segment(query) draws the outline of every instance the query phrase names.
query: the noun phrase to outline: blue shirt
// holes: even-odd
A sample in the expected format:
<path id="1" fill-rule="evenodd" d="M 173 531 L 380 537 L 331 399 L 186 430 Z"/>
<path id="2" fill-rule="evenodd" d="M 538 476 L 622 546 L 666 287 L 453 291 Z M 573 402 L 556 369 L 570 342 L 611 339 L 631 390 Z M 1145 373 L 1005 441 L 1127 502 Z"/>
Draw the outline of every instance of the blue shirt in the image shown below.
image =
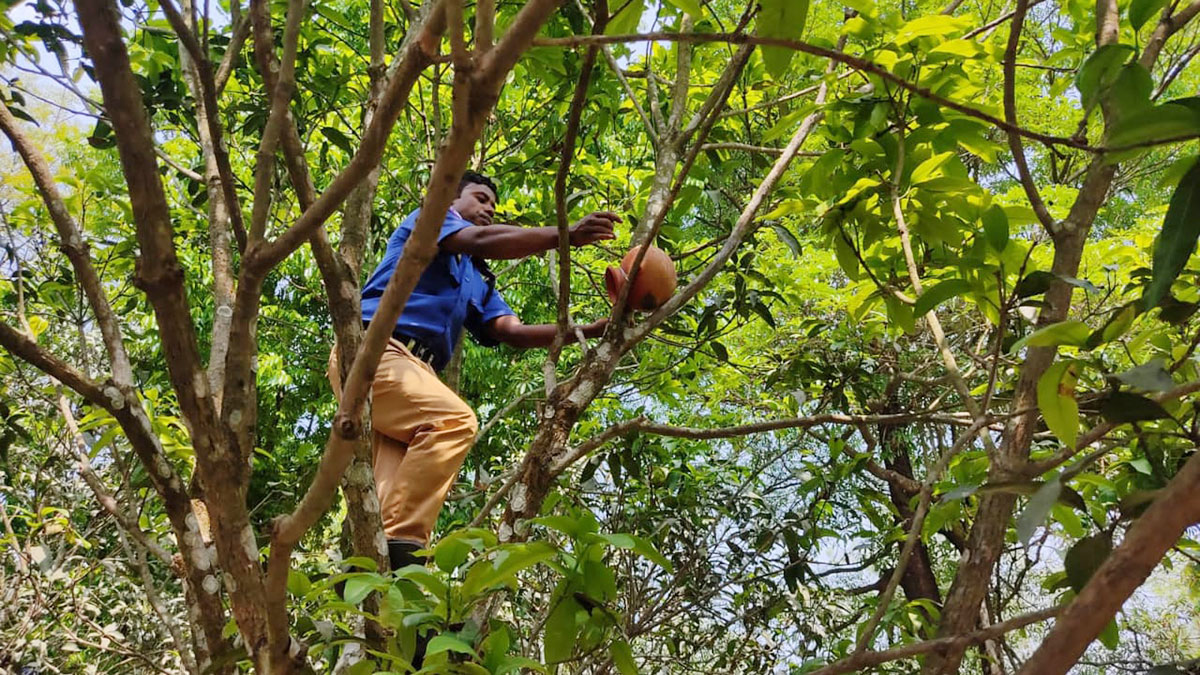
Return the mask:
<path id="1" fill-rule="evenodd" d="M 394 333 L 417 340 L 434 353 L 432 365 L 438 372 L 447 365 L 464 326 L 477 342 L 485 346 L 494 346 L 498 343 L 487 336 L 484 329 L 487 323 L 499 317 L 515 314 L 495 289 L 495 278 L 484 262 L 464 254 L 454 254 L 440 250 L 420 277 L 396 325 Z M 383 259 L 363 287 L 361 309 L 364 322 L 371 320 L 377 310 L 381 296 L 399 260 L 404 246 L 416 224 L 419 208 L 408 215 L 389 239 Z M 438 240 L 439 244 L 450 235 L 473 225 L 452 210 L 446 215 Z"/>

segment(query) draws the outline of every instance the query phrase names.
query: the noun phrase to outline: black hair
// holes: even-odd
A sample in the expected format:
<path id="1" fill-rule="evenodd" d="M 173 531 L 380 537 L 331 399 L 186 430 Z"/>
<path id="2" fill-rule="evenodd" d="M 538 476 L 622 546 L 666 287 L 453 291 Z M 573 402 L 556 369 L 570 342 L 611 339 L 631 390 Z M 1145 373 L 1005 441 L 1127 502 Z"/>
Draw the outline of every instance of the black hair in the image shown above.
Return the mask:
<path id="1" fill-rule="evenodd" d="M 477 184 L 485 186 L 491 189 L 494 195 L 499 196 L 499 191 L 497 185 L 490 177 L 474 171 L 466 170 L 463 175 L 459 185 L 458 191 L 460 195 L 463 189 L 470 184 Z"/>

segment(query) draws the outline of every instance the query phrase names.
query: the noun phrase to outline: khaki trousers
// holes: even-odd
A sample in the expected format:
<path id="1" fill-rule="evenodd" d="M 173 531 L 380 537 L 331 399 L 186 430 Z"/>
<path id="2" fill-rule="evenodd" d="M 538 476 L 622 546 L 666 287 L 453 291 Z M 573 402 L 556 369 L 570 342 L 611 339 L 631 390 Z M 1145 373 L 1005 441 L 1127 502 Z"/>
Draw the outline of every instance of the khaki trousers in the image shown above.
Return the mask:
<path id="1" fill-rule="evenodd" d="M 416 357 L 399 341 L 391 338 L 380 360 L 372 388 L 372 442 L 374 474 L 386 538 L 427 545 L 441 509 L 478 431 L 478 420 L 471 408 L 439 379 L 431 366 Z M 331 354 L 328 374 L 336 395 L 340 398 L 341 390 L 335 349 Z"/>

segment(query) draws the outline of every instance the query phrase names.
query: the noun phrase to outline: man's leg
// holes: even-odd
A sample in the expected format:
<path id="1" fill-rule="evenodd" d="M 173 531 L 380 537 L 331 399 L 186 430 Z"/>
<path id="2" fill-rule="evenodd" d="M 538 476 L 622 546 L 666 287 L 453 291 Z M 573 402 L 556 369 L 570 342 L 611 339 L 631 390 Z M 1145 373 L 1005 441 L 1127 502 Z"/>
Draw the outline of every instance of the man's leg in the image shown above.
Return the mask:
<path id="1" fill-rule="evenodd" d="M 476 436 L 478 425 L 473 410 L 436 377 L 434 370 L 392 339 L 383 354 L 374 380 L 372 412 L 374 468 L 385 534 L 390 539 L 422 547 L 427 546 L 441 507 Z"/>

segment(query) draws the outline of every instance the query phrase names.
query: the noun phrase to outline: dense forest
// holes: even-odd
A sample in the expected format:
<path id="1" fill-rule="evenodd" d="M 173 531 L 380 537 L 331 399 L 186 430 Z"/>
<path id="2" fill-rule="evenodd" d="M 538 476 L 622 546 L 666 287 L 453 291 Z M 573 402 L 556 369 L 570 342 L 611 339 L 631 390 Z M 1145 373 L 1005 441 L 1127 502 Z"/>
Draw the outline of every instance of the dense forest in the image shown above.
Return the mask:
<path id="1" fill-rule="evenodd" d="M 406 673 L 589 673 L 963 673 L 1200 674 L 1200 264 L 1193 255 L 1200 232 L 1200 0 L 317 0 L 0 0 L 0 598 L 0 670 L 17 673 Z M 390 571 L 371 466 L 369 390 L 392 325 L 437 248 L 437 231 L 467 169 L 496 180 L 498 223 L 559 227 L 559 249 L 493 266 L 499 291 L 525 322 L 557 325 L 551 349 L 488 348 L 464 339 L 441 377 L 475 409 L 479 435 L 441 513 L 427 564 Z M 666 304 L 648 310 L 605 291 L 605 270 L 646 242 L 669 254 L 680 283 Z M 361 323 L 360 290 L 395 228 L 417 207 L 421 214 L 369 328 Z M 618 213 L 617 239 L 572 250 L 566 228 L 593 210 Z M 340 399 L 326 377 L 332 348 L 339 358 Z M 578 327 L 606 316 L 604 335 L 586 339 Z"/>

